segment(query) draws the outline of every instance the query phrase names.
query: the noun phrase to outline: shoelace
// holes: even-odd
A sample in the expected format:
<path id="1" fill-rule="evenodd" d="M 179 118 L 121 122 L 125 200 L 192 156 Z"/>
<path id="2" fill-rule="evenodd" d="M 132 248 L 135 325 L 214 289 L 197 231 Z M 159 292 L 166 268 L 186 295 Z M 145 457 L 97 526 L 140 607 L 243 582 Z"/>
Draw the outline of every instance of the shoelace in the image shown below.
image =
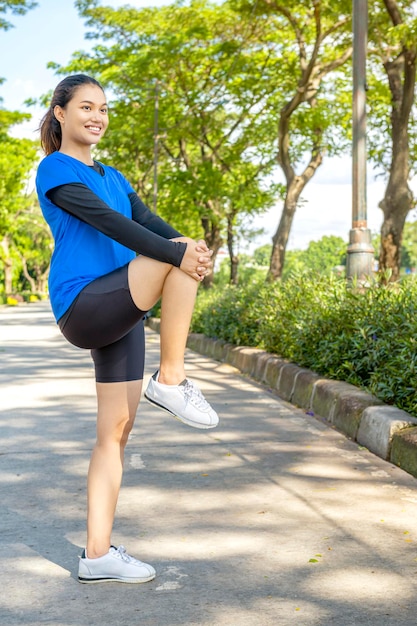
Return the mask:
<path id="1" fill-rule="evenodd" d="M 141 561 L 129 555 L 123 545 L 121 545 L 117 548 L 113 546 L 112 547 L 113 549 L 116 557 L 121 559 L 126 562 L 129 563 L 140 565 L 144 565 L 145 564 Z"/>
<path id="2" fill-rule="evenodd" d="M 115 552 L 117 553 L 116 555 L 124 561 L 127 562 L 132 562 L 136 560 L 128 554 L 124 546 L 122 545 L 121 545 L 117 548 L 114 547 Z"/>
<path id="3" fill-rule="evenodd" d="M 193 405 L 202 410 L 210 409 L 209 403 L 207 402 L 199 388 L 190 380 L 186 379 L 184 387 L 184 395 Z"/>

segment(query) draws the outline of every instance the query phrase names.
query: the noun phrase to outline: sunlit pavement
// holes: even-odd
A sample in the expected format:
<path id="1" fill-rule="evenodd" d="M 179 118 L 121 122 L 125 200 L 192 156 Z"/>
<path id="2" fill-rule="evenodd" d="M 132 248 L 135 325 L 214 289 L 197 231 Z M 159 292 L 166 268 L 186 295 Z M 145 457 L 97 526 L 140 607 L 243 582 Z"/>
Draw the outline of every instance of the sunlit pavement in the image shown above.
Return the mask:
<path id="1" fill-rule="evenodd" d="M 86 586 L 76 582 L 77 560 L 85 541 L 85 480 L 90 452 L 95 436 L 95 389 L 89 353 L 67 345 L 55 326 L 48 303 L 0 308 L 1 384 L 0 422 L 1 556 L 0 625 L 12 626 L 16 624 L 66 626 L 166 626 L 387 625 L 417 624 L 417 597 L 415 584 L 417 569 L 417 480 L 353 443 L 321 422 L 271 395 L 265 388 L 238 374 L 234 369 L 187 350 L 187 374 L 197 382 L 222 419 L 219 428 L 208 431 L 190 429 L 143 401 L 127 450 L 124 479 L 112 543 L 125 545 L 130 553 L 156 566 L 157 579 L 142 585 L 107 584 Z M 147 329 L 146 380 L 158 366 L 159 335 Z"/>

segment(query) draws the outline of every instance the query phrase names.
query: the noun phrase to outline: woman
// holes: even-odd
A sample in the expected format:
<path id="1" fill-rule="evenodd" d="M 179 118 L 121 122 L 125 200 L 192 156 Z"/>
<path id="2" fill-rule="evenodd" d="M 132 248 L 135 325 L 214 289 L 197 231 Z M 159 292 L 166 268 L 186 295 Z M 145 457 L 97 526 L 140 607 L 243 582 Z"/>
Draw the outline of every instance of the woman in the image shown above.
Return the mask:
<path id="1" fill-rule="evenodd" d="M 111 534 L 122 475 L 124 449 L 134 421 L 141 394 L 144 363 L 144 338 L 143 317 L 161 297 L 160 367 L 150 380 L 144 397 L 186 424 L 199 428 L 211 428 L 217 425 L 218 417 L 196 386 L 184 376 L 184 352 L 198 285 L 210 271 L 212 253 L 204 242 L 186 238 L 147 209 L 123 175 L 115 169 L 93 160 L 90 148 L 97 144 L 108 127 L 108 109 L 103 89 L 94 78 L 81 74 L 65 78 L 55 89 L 50 107 L 40 124 L 41 142 L 46 155 L 39 165 L 36 182 L 40 205 L 54 237 L 55 247 L 51 261 L 49 288 L 52 309 L 63 335 L 76 346 L 90 349 L 95 367 L 98 412 L 97 417 L 97 440 L 91 456 L 87 485 L 87 542 L 79 563 L 78 581 L 85 583 L 108 581 L 139 583 L 155 578 L 155 568 L 128 555 L 123 547 L 111 546 Z"/>

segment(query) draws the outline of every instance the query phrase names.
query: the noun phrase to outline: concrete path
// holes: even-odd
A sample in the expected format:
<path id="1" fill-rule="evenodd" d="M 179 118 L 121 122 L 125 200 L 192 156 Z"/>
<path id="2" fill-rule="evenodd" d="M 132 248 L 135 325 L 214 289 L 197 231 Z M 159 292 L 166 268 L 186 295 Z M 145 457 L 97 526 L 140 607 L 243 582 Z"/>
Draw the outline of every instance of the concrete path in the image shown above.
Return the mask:
<path id="1" fill-rule="evenodd" d="M 239 375 L 233 368 L 187 351 L 187 372 L 196 380 L 221 416 L 221 425 L 212 432 L 190 429 L 144 402 L 139 409 L 137 422 L 127 450 L 125 474 L 113 540 L 157 568 L 157 579 L 144 585 L 80 585 L 76 580 L 77 560 L 85 541 L 85 478 L 95 433 L 95 403 L 93 374 L 88 352 L 69 346 L 56 329 L 47 303 L 0 309 L 0 507 L 0 625 L 9 626 L 16 624 L 66 626 L 329 626 L 393 626 L 417 624 L 417 484 L 414 478 L 358 446 L 313 417 L 270 394 L 264 387 Z M 158 365 L 159 335 L 147 329 L 146 380 Z"/>

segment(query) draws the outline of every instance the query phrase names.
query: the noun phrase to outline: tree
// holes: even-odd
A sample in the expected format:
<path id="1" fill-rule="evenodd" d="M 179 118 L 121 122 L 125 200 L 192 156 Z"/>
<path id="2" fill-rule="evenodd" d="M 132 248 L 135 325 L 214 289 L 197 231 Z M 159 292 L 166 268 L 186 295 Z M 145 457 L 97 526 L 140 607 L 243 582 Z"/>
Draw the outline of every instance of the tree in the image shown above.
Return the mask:
<path id="1" fill-rule="evenodd" d="M 23 291 L 29 291 L 35 294 L 45 294 L 47 290 L 47 281 L 51 254 L 53 250 L 53 241 L 51 233 L 42 215 L 40 207 L 35 194 L 30 194 L 27 198 L 26 206 L 17 217 L 13 234 L 13 242 L 21 271 L 21 275 L 18 286 Z"/>
<path id="2" fill-rule="evenodd" d="M 202 0 L 190 4 L 140 10 L 124 8 L 116 10 L 83 0 L 78 0 L 77 7 L 93 31 L 89 36 L 100 41 L 91 54 L 77 53 L 72 62 L 59 72 L 82 71 L 94 73 L 111 92 L 112 131 L 104 138 L 101 149 L 108 162 L 123 170 L 139 192 L 152 204 L 152 187 L 156 155 L 158 168 L 158 212 L 180 230 L 192 236 L 203 236 L 216 253 L 226 237 L 233 262 L 235 260 L 234 239 L 243 215 L 250 216 L 271 206 L 279 189 L 267 176 L 275 166 L 273 133 L 268 115 L 269 97 L 274 87 L 271 79 L 280 61 L 274 45 L 268 43 L 276 34 L 268 19 L 250 20 L 239 15 L 226 4 L 211 4 Z"/>
<path id="3" fill-rule="evenodd" d="M 9 135 L 9 128 L 29 116 L 16 112 L 11 112 L 0 108 L 0 260 L 3 264 L 4 272 L 4 290 L 6 294 L 13 292 L 13 270 L 15 265 L 14 242 L 13 238 L 17 227 L 17 219 L 28 206 L 28 198 L 25 192 L 25 187 L 38 156 L 35 142 L 27 139 L 18 139 Z"/>
<path id="4" fill-rule="evenodd" d="M 272 250 L 271 244 L 263 244 L 265 245 L 259 247 L 259 248 L 255 249 L 253 256 L 256 264 L 264 267 L 269 265 L 270 258 Z"/>
<path id="5" fill-rule="evenodd" d="M 331 235 L 332 236 L 324 236 L 318 241 L 311 241 L 306 249 L 303 253 L 302 257 L 305 264 L 308 269 L 318 273 L 328 272 L 338 266 L 346 265 L 347 242 L 340 237 Z"/>
<path id="6" fill-rule="evenodd" d="M 308 270 L 317 274 L 325 274 L 336 270 L 342 266 L 346 265 L 347 242 L 340 237 L 331 235 L 332 236 L 323 236 L 319 241 L 311 241 L 306 250 L 298 250 L 288 251 L 288 263 L 286 263 L 283 278 L 287 277 L 294 272 L 304 271 Z"/>
<path id="7" fill-rule="evenodd" d="M 30 118 L 30 115 L 20 113 L 16 111 L 8 111 L 1 107 L 2 100 L 0 97 L 0 260 L 3 264 L 3 276 L 5 293 L 11 293 L 13 289 L 13 282 L 16 254 L 13 243 L 13 233 L 16 226 L 16 218 L 27 203 L 24 191 L 24 187 L 36 158 L 36 151 L 34 142 L 23 139 L 15 139 L 9 135 L 10 127 Z M 37 6 L 37 2 L 30 0 L 0 0 L 0 30 L 8 30 L 14 26 L 2 16 L 8 13 L 15 15 L 23 15 L 29 10 Z M 0 79 L 1 84 L 4 79 Z"/>
<path id="8" fill-rule="evenodd" d="M 331 3 L 319 0 L 307 1 L 292 0 L 282 3 L 278 0 L 264 0 L 249 7 L 273 20 L 276 28 L 285 30 L 285 40 L 281 45 L 281 72 L 285 77 L 284 89 L 278 84 L 278 76 L 275 77 L 278 136 L 278 162 L 287 184 L 282 212 L 277 230 L 273 238 L 273 245 L 268 276 L 269 280 L 278 280 L 282 275 L 286 249 L 293 220 L 302 192 L 322 162 L 324 154 L 336 154 L 347 145 L 342 139 L 341 124 L 347 109 L 346 82 L 340 72 L 352 53 L 351 38 L 351 3 L 344 1 Z"/>
<path id="9" fill-rule="evenodd" d="M 395 0 L 385 0 L 372 4 L 372 12 L 370 58 L 372 65 L 371 85 L 373 97 L 369 99 L 371 136 L 370 153 L 377 165 L 386 175 L 388 179 L 384 197 L 379 205 L 383 212 L 384 217 L 381 229 L 381 243 L 379 259 L 379 269 L 394 282 L 399 278 L 401 259 L 401 245 L 404 226 L 407 215 L 414 206 L 415 201 L 409 186 L 410 175 L 414 168 L 416 154 L 410 154 L 411 146 L 417 147 L 412 126 L 412 110 L 414 105 L 417 55 L 416 37 L 417 31 L 417 21 L 415 17 L 415 3 L 409 0 L 405 0 L 401 4 Z M 382 64 L 387 80 L 385 85 L 379 67 L 375 63 Z M 387 136 L 390 137 L 391 145 L 387 151 Z"/>
<path id="10" fill-rule="evenodd" d="M 285 266 L 283 270 L 282 279 L 284 281 L 295 274 L 298 274 L 307 270 L 304 259 L 304 250 L 288 250 L 286 253 L 285 262 Z"/>
<path id="11" fill-rule="evenodd" d="M 16 15 L 23 15 L 29 10 L 37 6 L 38 3 L 32 0 L 0 0 L 0 30 L 8 30 L 14 26 L 2 16 L 9 12 Z"/>

